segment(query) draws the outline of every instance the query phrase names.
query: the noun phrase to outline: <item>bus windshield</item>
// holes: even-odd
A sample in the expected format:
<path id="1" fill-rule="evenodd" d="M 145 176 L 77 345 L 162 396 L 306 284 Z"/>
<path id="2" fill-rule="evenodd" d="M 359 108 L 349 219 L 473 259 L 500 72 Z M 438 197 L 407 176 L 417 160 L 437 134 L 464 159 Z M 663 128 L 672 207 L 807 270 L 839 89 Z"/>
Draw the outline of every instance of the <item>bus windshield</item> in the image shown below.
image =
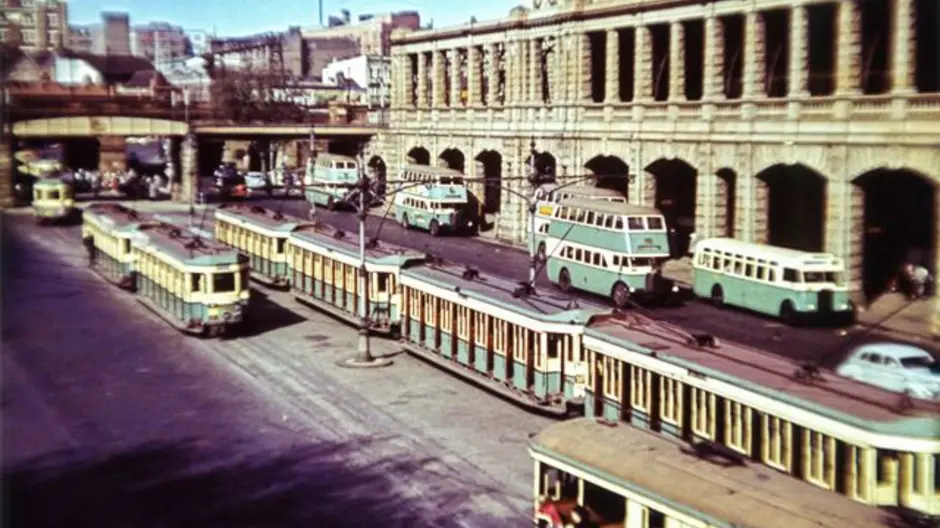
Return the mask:
<path id="1" fill-rule="evenodd" d="M 463 185 L 464 183 L 463 178 L 457 177 L 441 177 L 438 182 L 443 185 Z"/>
<path id="2" fill-rule="evenodd" d="M 463 204 L 459 203 L 446 202 L 442 202 L 437 204 L 437 209 L 450 210 L 456 210 L 461 208 Z"/>
<path id="3" fill-rule="evenodd" d="M 803 283 L 830 283 L 841 284 L 842 280 L 842 273 L 833 271 L 828 271 L 824 272 L 820 271 L 803 271 Z"/>

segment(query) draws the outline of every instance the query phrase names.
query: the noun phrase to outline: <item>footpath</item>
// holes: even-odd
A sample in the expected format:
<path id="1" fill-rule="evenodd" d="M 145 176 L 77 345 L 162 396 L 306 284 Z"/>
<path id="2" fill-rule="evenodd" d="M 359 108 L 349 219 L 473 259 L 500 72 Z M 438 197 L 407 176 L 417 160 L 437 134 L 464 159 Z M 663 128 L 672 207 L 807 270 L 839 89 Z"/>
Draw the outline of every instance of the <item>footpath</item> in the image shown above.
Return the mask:
<path id="1" fill-rule="evenodd" d="M 855 331 L 866 330 L 875 331 L 896 338 L 933 343 L 940 343 L 940 297 L 910 302 L 899 293 L 889 293 L 882 296 L 869 306 L 859 309 Z M 168 200 L 159 201 L 139 200 L 117 200 L 110 198 L 111 203 L 119 203 L 143 211 L 157 214 L 168 222 L 181 227 L 190 228 L 198 235 L 211 238 L 213 229 L 209 220 L 202 221 L 206 209 L 212 209 L 213 205 L 195 205 L 193 218 L 190 223 L 189 206 Z M 690 258 L 668 261 L 664 268 L 664 276 L 676 282 L 682 288 L 691 290 L 692 272 Z M 524 246 L 497 239 L 494 229 L 479 233 L 478 240 L 488 244 L 525 251 Z M 18 215 L 32 215 L 32 210 L 28 207 L 6 209 L 5 214 Z M 383 216 L 384 210 L 373 210 L 374 216 Z M 93 202 L 79 202 L 77 207 L 82 208 Z"/>

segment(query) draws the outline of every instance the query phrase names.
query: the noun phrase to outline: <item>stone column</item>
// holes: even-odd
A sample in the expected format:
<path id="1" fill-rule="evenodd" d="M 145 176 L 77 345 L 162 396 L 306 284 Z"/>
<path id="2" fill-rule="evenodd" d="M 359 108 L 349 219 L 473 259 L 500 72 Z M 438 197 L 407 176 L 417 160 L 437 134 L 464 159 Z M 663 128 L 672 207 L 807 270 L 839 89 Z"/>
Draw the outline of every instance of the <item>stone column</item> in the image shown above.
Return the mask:
<path id="1" fill-rule="evenodd" d="M 6 134 L 0 134 L 0 209 L 11 207 L 15 203 L 14 190 L 14 178 L 15 178 L 13 157 L 12 138 Z"/>
<path id="2" fill-rule="evenodd" d="M 651 101 L 652 97 L 652 71 L 651 67 L 652 57 L 652 43 L 650 29 L 646 26 L 638 26 L 635 30 L 635 50 L 634 73 L 634 101 L 639 103 Z"/>
<path id="3" fill-rule="evenodd" d="M 121 136 L 102 136 L 98 138 L 99 140 L 99 171 L 102 173 L 116 171 L 124 171 L 127 169 L 126 156 L 126 139 Z"/>
<path id="4" fill-rule="evenodd" d="M 916 91 L 914 75 L 914 68 L 916 47 L 915 38 L 915 8 L 913 4 L 914 0 L 893 0 L 893 26 L 892 37 L 893 41 L 891 61 L 892 77 L 892 93 L 899 94 L 908 94 Z"/>
<path id="5" fill-rule="evenodd" d="M 481 90 L 482 70 L 481 50 L 479 46 L 471 46 L 468 50 L 468 54 L 467 63 L 468 61 L 467 75 L 468 95 L 467 104 L 470 108 L 479 106 L 483 103 Z"/>
<path id="6" fill-rule="evenodd" d="M 724 100 L 724 28 L 721 22 L 714 16 L 708 16 L 704 23 L 704 53 L 703 76 L 703 100 Z"/>
<path id="7" fill-rule="evenodd" d="M 620 91 L 620 57 L 619 53 L 620 49 L 620 33 L 618 29 L 607 30 L 606 37 L 606 58 L 605 97 L 605 103 L 612 103 L 620 102 L 621 98 Z"/>
<path id="8" fill-rule="evenodd" d="M 592 61 L 589 36 L 585 33 L 577 34 L 577 52 L 578 73 L 579 73 L 577 86 L 579 87 L 577 99 L 580 102 L 592 102 L 592 96 L 591 90 L 592 80 Z"/>
<path id="9" fill-rule="evenodd" d="M 194 136 L 184 138 L 181 148 L 181 191 L 179 194 L 179 201 L 188 202 L 196 197 L 198 190 L 198 141 Z"/>
<path id="10" fill-rule="evenodd" d="M 499 89 L 500 85 L 499 80 L 501 63 L 500 54 L 500 49 L 499 44 L 489 44 L 487 51 L 489 55 L 489 62 L 488 66 L 489 70 L 487 82 L 488 84 L 488 100 L 485 101 L 488 106 L 493 107 L 501 105 L 503 100 L 499 93 Z"/>
<path id="11" fill-rule="evenodd" d="M 450 99 L 449 104 L 453 109 L 462 106 L 461 91 L 461 49 L 452 49 L 447 52 L 450 60 L 450 79 L 446 80 L 450 83 Z"/>
<path id="12" fill-rule="evenodd" d="M 558 89 L 557 100 L 565 105 L 572 100 L 573 83 L 576 78 L 576 67 L 573 52 L 574 45 L 573 36 L 568 33 L 564 33 L 560 40 L 561 44 L 561 66 L 558 75 L 557 91 Z"/>
<path id="13" fill-rule="evenodd" d="M 426 53 L 420 52 L 417 57 L 418 61 L 417 76 L 417 99 L 416 103 L 419 108 L 426 108 L 429 104 L 428 69 L 429 67 Z"/>
<path id="14" fill-rule="evenodd" d="M 808 97 L 808 72 L 809 68 L 808 57 L 808 14 L 806 5 L 797 5 L 790 8 L 790 34 L 789 38 L 790 50 L 788 80 L 788 97 Z"/>
<path id="15" fill-rule="evenodd" d="M 838 4 L 837 39 L 836 94 L 841 95 L 859 94 L 861 90 L 860 80 L 861 38 L 861 15 L 859 6 L 854 2 L 842 2 Z"/>
<path id="16" fill-rule="evenodd" d="M 445 83 L 447 80 L 445 77 L 445 56 L 443 51 L 435 50 L 432 56 L 432 107 L 438 108 L 447 106 L 447 101 L 445 101 Z"/>
<path id="17" fill-rule="evenodd" d="M 685 36 L 684 27 L 681 22 L 672 22 L 670 26 L 669 61 L 670 70 L 668 99 L 673 102 L 681 102 L 686 101 L 685 84 L 685 69 L 684 58 Z"/>
<path id="18" fill-rule="evenodd" d="M 542 48 L 542 44 L 541 39 L 533 38 L 529 43 L 529 72 L 528 79 L 529 83 L 528 98 L 529 103 L 535 105 L 542 104 L 542 62 L 541 58 Z"/>
<path id="19" fill-rule="evenodd" d="M 765 55 L 765 29 L 761 14 L 757 12 L 748 12 L 745 17 L 744 38 L 744 50 L 743 97 L 746 99 L 766 96 L 765 84 L 765 69 L 764 65 Z"/>

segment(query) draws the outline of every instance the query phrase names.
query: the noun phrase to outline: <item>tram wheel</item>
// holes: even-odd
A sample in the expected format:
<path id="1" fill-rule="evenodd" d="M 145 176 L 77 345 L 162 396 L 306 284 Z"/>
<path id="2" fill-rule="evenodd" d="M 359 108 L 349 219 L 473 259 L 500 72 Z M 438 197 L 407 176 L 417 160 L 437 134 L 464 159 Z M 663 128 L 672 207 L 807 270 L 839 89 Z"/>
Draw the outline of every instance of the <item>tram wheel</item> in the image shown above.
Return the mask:
<path id="1" fill-rule="evenodd" d="M 559 275 L 558 285 L 561 290 L 565 292 L 570 291 L 571 287 L 571 280 L 570 273 L 567 268 L 563 268 Z"/>
<path id="2" fill-rule="evenodd" d="M 441 228 L 439 222 L 433 219 L 429 225 L 429 231 L 432 236 L 436 237 L 440 235 Z"/>
<path id="3" fill-rule="evenodd" d="M 611 297 L 614 304 L 617 308 L 624 308 L 628 304 L 630 296 L 629 288 L 622 282 L 617 282 L 612 289 Z"/>

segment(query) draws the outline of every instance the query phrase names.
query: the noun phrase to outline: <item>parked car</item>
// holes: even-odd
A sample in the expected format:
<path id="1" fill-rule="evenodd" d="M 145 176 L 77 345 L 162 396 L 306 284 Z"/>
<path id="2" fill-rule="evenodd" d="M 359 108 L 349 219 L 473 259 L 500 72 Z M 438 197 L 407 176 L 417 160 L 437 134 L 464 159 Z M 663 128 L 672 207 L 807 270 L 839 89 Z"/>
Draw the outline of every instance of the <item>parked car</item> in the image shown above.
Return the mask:
<path id="1" fill-rule="evenodd" d="M 884 342 L 865 344 L 853 350 L 843 363 L 836 368 L 836 373 L 842 376 L 880 387 L 888 390 L 907 394 L 913 398 L 928 399 L 940 399 L 940 365 L 929 352 L 915 346 L 905 344 Z"/>
<path id="2" fill-rule="evenodd" d="M 273 191 L 274 189 L 268 177 L 262 172 L 249 172 L 245 174 L 245 185 L 250 193 L 261 192 L 266 192 L 270 195 L 273 195 Z"/>

